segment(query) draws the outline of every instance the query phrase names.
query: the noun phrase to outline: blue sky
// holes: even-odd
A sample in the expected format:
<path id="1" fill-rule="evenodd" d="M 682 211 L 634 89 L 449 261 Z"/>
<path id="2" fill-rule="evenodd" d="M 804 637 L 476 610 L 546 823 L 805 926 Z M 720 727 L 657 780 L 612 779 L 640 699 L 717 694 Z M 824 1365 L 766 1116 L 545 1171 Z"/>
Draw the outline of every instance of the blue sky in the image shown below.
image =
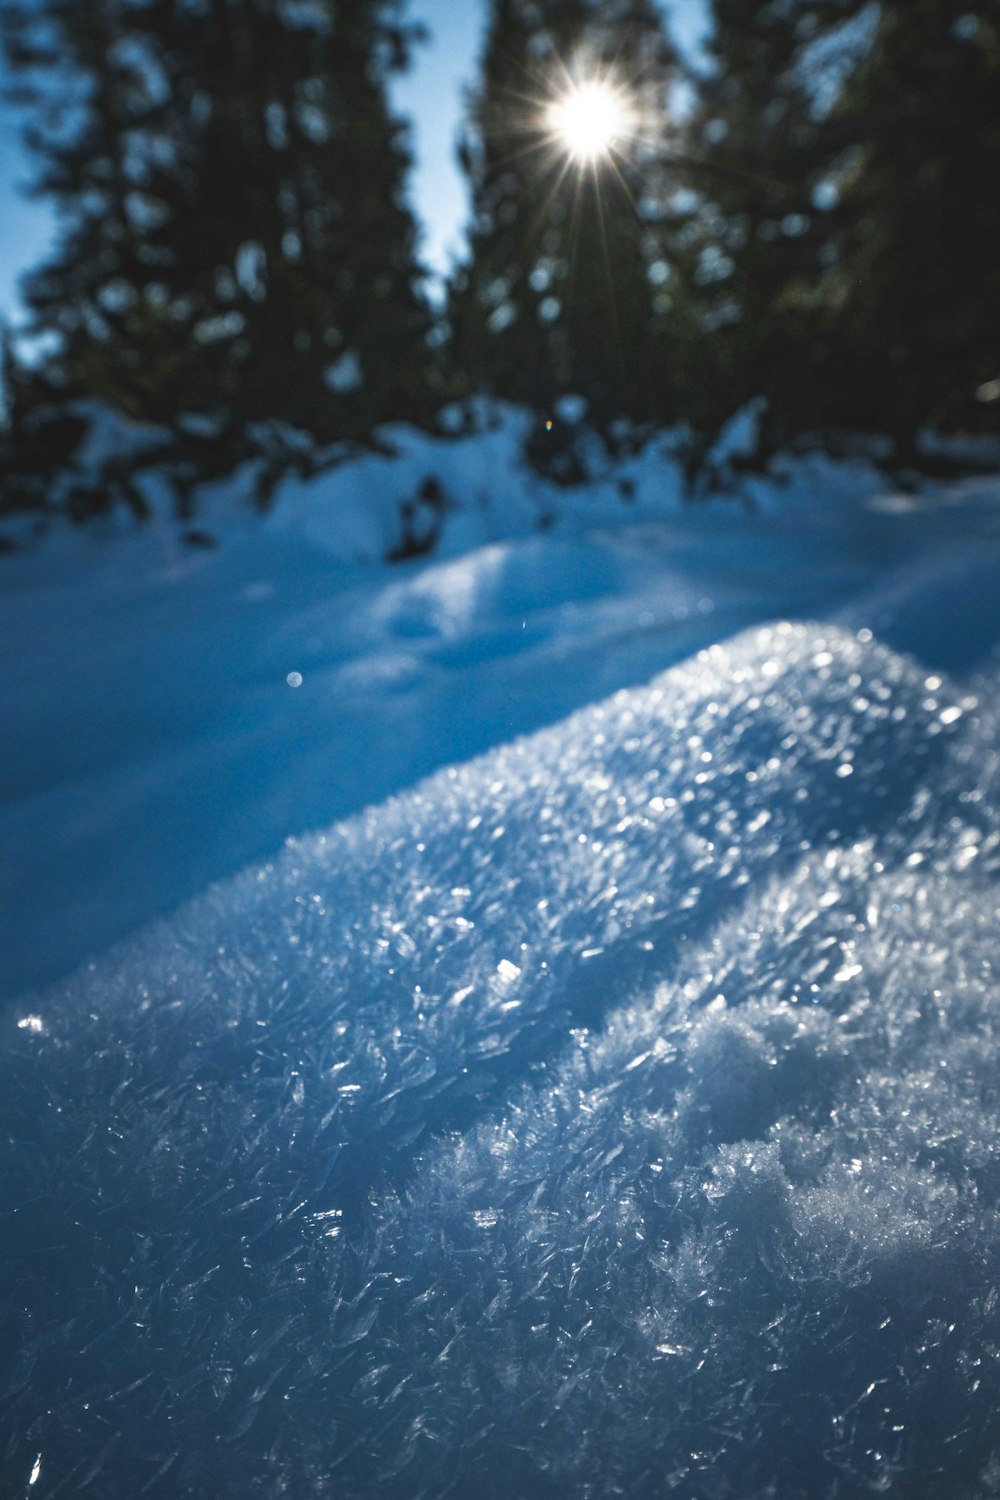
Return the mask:
<path id="1" fill-rule="evenodd" d="M 410 0 L 409 17 L 426 25 L 431 39 L 418 50 L 411 72 L 395 86 L 394 95 L 398 109 L 411 119 L 416 163 L 412 181 L 413 198 L 424 231 L 423 258 L 435 273 L 444 273 L 460 250 L 468 207 L 463 181 L 455 161 L 455 141 L 463 110 L 464 91 L 474 80 L 486 9 L 484 0 Z M 19 189 L 28 174 L 28 164 L 19 143 L 16 126 L 8 111 L 0 110 L 0 316 L 17 319 L 20 311 L 16 287 L 18 275 L 42 255 L 52 233 L 52 217 L 44 206 L 26 200 Z M 705 31 L 705 0 L 660 0 L 674 39 L 683 48 L 695 47 Z"/>

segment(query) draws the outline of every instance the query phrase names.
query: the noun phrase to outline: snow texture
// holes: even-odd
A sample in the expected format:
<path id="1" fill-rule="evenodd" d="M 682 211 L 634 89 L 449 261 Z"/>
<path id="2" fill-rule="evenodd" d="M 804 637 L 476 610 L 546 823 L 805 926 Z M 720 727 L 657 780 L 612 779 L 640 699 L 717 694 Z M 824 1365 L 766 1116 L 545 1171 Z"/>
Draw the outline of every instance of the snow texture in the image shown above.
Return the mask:
<path id="1" fill-rule="evenodd" d="M 901 494 L 868 464 L 807 457 L 785 460 L 779 482 L 746 475 L 740 500 L 685 504 L 680 471 L 661 438 L 572 492 L 541 484 L 519 461 L 525 414 L 483 405 L 480 432 L 445 441 L 397 429 L 391 453 L 372 454 L 306 480 L 287 475 L 272 513 L 260 520 L 242 508 L 239 478 L 202 497 L 197 526 L 219 545 L 186 549 L 157 499 L 155 470 L 143 480 L 152 520 L 74 528 L 54 522 L 46 539 L 0 559 L 0 694 L 6 725 L 0 740 L 0 997 L 15 995 L 65 976 L 76 964 L 217 881 L 272 855 L 287 838 L 352 815 L 426 776 L 650 678 L 710 644 L 774 618 L 836 621 L 962 677 L 1000 662 L 1000 482 L 987 476 Z M 435 555 L 393 568 L 381 560 L 400 543 L 400 508 L 413 505 L 430 477 L 439 485 L 441 536 Z M 119 427 L 95 424 L 107 454 L 126 444 Z"/>
<path id="2" fill-rule="evenodd" d="M 1000 833 L 997 723 L 975 697 L 855 631 L 787 625 L 756 630 L 546 730 L 434 778 L 216 888 L 43 996 L 6 1010 L 1 1021 L 0 1464 L 9 1495 L 203 1497 L 648 1497 L 992 1496 L 1000 1492 L 1000 1051 L 996 1005 Z"/>

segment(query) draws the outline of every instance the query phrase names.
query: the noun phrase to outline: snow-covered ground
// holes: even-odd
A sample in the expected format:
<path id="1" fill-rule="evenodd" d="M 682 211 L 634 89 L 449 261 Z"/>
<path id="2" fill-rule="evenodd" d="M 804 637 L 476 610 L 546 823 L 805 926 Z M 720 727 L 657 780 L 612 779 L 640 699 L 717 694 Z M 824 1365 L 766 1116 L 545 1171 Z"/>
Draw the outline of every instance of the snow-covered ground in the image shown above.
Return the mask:
<path id="1" fill-rule="evenodd" d="M 1000 1493 L 1000 1028 L 998 1022 L 1000 819 L 1000 480 L 966 480 L 902 495 L 868 466 L 796 459 L 783 485 L 745 484 L 740 497 L 685 507 L 676 469 L 654 450 L 581 491 L 540 490 L 515 468 L 516 421 L 487 438 L 443 445 L 400 433 L 401 457 L 373 459 L 287 491 L 264 523 L 241 519 L 221 494 L 203 523 L 220 546 L 183 550 L 164 524 L 135 535 L 58 534 L 3 565 L 2 956 L 7 994 L 49 980 L 120 935 L 126 940 L 55 988 L 4 1007 L 0 1053 L 0 1196 L 0 1450 L 11 1494 L 35 1495 L 521 1497 L 985 1496 Z M 436 557 L 390 567 L 398 505 L 434 472 L 453 503 Z M 126 937 L 139 920 L 191 896 L 179 912 Z"/>
<path id="2" fill-rule="evenodd" d="M 880 641 L 961 676 L 990 663 L 1000 630 L 996 567 L 1000 544 L 1000 483 L 979 480 L 904 496 L 866 465 L 798 460 L 783 488 L 744 481 L 739 498 L 685 503 L 678 469 L 655 446 L 581 491 L 539 485 L 518 463 L 519 417 L 509 412 L 493 433 L 448 444 L 397 432 L 398 459 L 371 457 L 305 484 L 291 479 L 262 523 L 229 491 L 210 498 L 197 525 L 219 541 L 217 549 L 187 549 L 169 521 L 106 532 L 65 528 L 33 550 L 0 558 L 0 682 L 6 727 L 0 751 L 0 995 L 20 992 L 56 977 L 146 919 L 280 847 L 283 840 L 378 802 L 444 764 L 459 762 L 651 675 L 759 621 L 805 618 L 870 628 Z M 430 473 L 439 477 L 449 508 L 439 548 L 430 559 L 389 567 L 381 560 L 399 541 L 399 508 Z"/>

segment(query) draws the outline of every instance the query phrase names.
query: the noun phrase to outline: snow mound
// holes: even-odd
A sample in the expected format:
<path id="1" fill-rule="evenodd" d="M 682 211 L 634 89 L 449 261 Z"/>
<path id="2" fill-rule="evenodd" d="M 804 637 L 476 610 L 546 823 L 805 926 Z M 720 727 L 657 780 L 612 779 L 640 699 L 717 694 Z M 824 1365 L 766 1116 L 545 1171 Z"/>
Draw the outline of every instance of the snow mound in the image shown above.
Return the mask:
<path id="1" fill-rule="evenodd" d="M 878 646 L 869 635 L 782 625 L 751 633 L 543 732 L 456 769 L 215 889 L 46 995 L 7 1012 L 0 1061 L 0 1130 L 18 1147 L 3 1158 L 0 1330 L 0 1442 L 13 1493 L 94 1493 L 206 1496 L 633 1496 L 989 1495 L 1000 1489 L 1000 1238 L 1000 1051 L 995 1017 L 1000 846 L 996 724 L 975 699 Z"/>

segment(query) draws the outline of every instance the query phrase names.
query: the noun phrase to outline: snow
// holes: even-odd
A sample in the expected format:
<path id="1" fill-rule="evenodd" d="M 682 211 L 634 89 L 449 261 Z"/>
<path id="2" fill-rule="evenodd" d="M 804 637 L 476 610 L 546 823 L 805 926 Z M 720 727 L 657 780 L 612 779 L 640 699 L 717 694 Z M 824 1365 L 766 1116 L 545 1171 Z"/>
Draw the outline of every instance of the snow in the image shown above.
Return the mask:
<path id="1" fill-rule="evenodd" d="M 359 356 L 355 350 L 351 349 L 344 352 L 326 371 L 326 382 L 330 390 L 338 393 L 346 394 L 360 389 L 364 383 L 364 375 Z"/>
<path id="2" fill-rule="evenodd" d="M 677 469 L 659 451 L 636 456 L 577 493 L 534 487 L 514 463 L 516 413 L 483 439 L 396 438 L 397 450 L 289 487 L 262 524 L 215 497 L 216 550 L 183 550 L 163 520 L 133 534 L 61 533 L 3 562 L 4 697 L 14 734 L 2 752 L 3 948 L 9 993 L 43 984 L 120 936 L 69 978 L 0 1010 L 0 1177 L 0 1443 L 12 1493 L 224 1497 L 518 1495 L 531 1497 L 995 1494 L 1000 1486 L 998 887 L 1000 861 L 997 550 L 1000 483 L 980 478 L 898 495 L 867 465 L 790 459 L 782 485 L 747 479 L 740 499 L 682 507 Z M 431 472 L 451 498 L 439 554 L 397 568 L 381 563 L 395 502 Z"/>
<path id="3" fill-rule="evenodd" d="M 155 473 L 144 483 L 154 519 L 142 528 L 113 516 L 103 529 L 58 527 L 35 548 L 1 558 L 2 693 L 9 728 L 0 749 L 0 991 L 13 994 L 46 982 L 207 885 L 277 851 L 284 839 L 361 810 L 443 765 L 460 761 L 650 676 L 754 623 L 777 618 L 824 618 L 874 630 L 878 639 L 953 672 L 970 672 L 997 641 L 996 546 L 1000 514 L 996 481 L 972 480 L 900 496 L 869 466 L 804 458 L 789 464 L 784 485 L 746 479 L 739 497 L 693 505 L 683 500 L 680 472 L 658 443 L 571 491 L 541 484 L 516 461 L 525 419 L 500 408 L 485 433 L 444 441 L 396 428 L 385 437 L 392 451 L 342 463 L 310 480 L 289 476 L 263 522 L 245 508 L 240 482 L 206 495 L 196 525 L 220 544 L 214 549 L 184 547 L 163 511 Z M 399 508 L 433 474 L 445 497 L 441 542 L 431 558 L 392 568 L 381 561 L 399 541 Z"/>

